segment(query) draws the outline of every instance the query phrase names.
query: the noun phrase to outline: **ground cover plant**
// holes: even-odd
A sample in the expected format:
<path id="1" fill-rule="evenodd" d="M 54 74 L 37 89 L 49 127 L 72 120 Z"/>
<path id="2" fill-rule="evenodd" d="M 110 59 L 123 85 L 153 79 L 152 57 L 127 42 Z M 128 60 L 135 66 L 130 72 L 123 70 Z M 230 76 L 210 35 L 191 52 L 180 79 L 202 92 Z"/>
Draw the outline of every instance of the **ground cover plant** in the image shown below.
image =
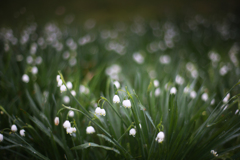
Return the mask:
<path id="1" fill-rule="evenodd" d="M 239 90 L 239 79 L 240 75 L 239 60 L 239 19 L 231 13 L 222 18 L 211 18 L 198 15 L 190 17 L 186 17 L 184 21 L 168 19 L 162 20 L 148 20 L 138 17 L 129 22 L 113 22 L 106 25 L 90 19 L 79 25 L 72 23 L 74 17 L 70 18 L 61 25 L 51 22 L 44 25 L 31 22 L 20 28 L 1 27 L 0 32 L 0 84 L 1 88 L 0 97 L 0 153 L 2 159 L 126 159 L 215 159 L 236 159 L 240 158 L 239 141 L 240 130 L 239 111 L 240 107 Z"/>

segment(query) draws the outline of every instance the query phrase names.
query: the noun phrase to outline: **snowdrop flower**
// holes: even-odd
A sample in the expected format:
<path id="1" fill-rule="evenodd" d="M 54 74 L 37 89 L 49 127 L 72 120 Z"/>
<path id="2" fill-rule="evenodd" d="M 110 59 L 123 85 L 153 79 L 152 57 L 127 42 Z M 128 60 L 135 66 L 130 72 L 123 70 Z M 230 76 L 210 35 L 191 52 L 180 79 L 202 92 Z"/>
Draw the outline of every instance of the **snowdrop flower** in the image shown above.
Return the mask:
<path id="1" fill-rule="evenodd" d="M 130 129 L 129 134 L 130 136 L 131 134 L 134 138 L 136 134 L 136 130 L 137 129 L 134 128 Z"/>
<path id="2" fill-rule="evenodd" d="M 113 99 L 113 103 L 120 103 L 120 99 L 118 95 L 114 95 Z"/>
<path id="3" fill-rule="evenodd" d="M 72 87 L 73 87 L 71 82 L 67 82 L 66 85 L 68 88 L 68 89 L 72 89 Z"/>
<path id="4" fill-rule="evenodd" d="M 211 152 L 216 158 L 218 156 L 217 152 L 213 150 L 211 150 Z"/>
<path id="5" fill-rule="evenodd" d="M 0 142 L 2 142 L 4 137 L 3 138 L 3 134 L 0 134 Z"/>
<path id="6" fill-rule="evenodd" d="M 130 100 L 123 100 L 122 105 L 126 108 L 131 108 L 131 104 Z"/>
<path id="7" fill-rule="evenodd" d="M 16 132 L 17 130 L 17 126 L 15 124 L 11 126 L 11 131 Z"/>
<path id="8" fill-rule="evenodd" d="M 106 113 L 105 109 L 101 109 L 100 115 L 101 115 L 105 116 L 106 114 Z"/>
<path id="9" fill-rule="evenodd" d="M 60 78 L 58 81 L 58 87 L 61 87 L 62 85 L 62 80 Z"/>
<path id="10" fill-rule="evenodd" d="M 76 92 L 73 90 L 72 89 L 71 94 L 74 96 L 76 96 Z"/>
<path id="11" fill-rule="evenodd" d="M 28 56 L 26 60 L 28 64 L 29 64 L 33 63 L 33 59 L 32 56 Z"/>
<path id="12" fill-rule="evenodd" d="M 97 115 L 101 115 L 101 108 L 99 107 L 98 106 L 95 110 L 95 114 Z"/>
<path id="13" fill-rule="evenodd" d="M 60 90 L 62 92 L 66 91 L 67 89 L 65 85 L 61 85 Z"/>
<path id="14" fill-rule="evenodd" d="M 155 97 L 159 96 L 161 92 L 160 88 L 157 88 L 155 91 Z"/>
<path id="15" fill-rule="evenodd" d="M 159 142 L 157 143 L 162 143 L 164 139 L 165 135 L 164 132 L 160 131 L 157 135 L 156 139 L 155 140 Z"/>
<path id="16" fill-rule="evenodd" d="M 95 129 L 91 126 L 87 127 L 86 130 L 87 134 L 90 134 L 95 133 Z"/>
<path id="17" fill-rule="evenodd" d="M 118 90 L 120 87 L 120 83 L 118 81 L 114 81 L 113 83 L 116 87 Z"/>
<path id="18" fill-rule="evenodd" d="M 37 74 L 38 73 L 38 69 L 35 65 L 34 68 L 33 66 L 31 71 L 33 74 Z"/>
<path id="19" fill-rule="evenodd" d="M 193 99 L 195 99 L 197 94 L 195 91 L 191 91 L 190 93 L 190 97 Z"/>
<path id="20" fill-rule="evenodd" d="M 73 129 L 71 127 L 66 129 L 67 134 L 71 134 L 73 131 Z"/>
<path id="21" fill-rule="evenodd" d="M 89 89 L 83 85 L 80 85 L 79 90 L 80 93 L 83 93 L 88 94 L 89 93 Z"/>
<path id="22" fill-rule="evenodd" d="M 184 78 L 179 75 L 177 75 L 175 79 L 175 81 L 177 84 L 182 85 L 184 82 Z"/>
<path id="23" fill-rule="evenodd" d="M 230 97 L 230 93 L 228 93 L 223 100 L 223 103 L 227 103 Z"/>
<path id="24" fill-rule="evenodd" d="M 61 81 L 61 79 L 60 75 L 57 75 L 56 77 L 57 83 L 60 79 Z"/>
<path id="25" fill-rule="evenodd" d="M 35 61 L 36 64 L 41 64 L 42 62 L 42 57 L 38 56 Z"/>
<path id="26" fill-rule="evenodd" d="M 133 58 L 138 64 L 142 64 L 144 61 L 144 57 L 139 53 L 135 53 L 133 54 Z"/>
<path id="27" fill-rule="evenodd" d="M 55 117 L 54 122 L 57 127 L 59 124 L 59 117 Z"/>
<path id="28" fill-rule="evenodd" d="M 215 99 L 212 99 L 210 103 L 211 105 L 215 104 Z"/>
<path id="29" fill-rule="evenodd" d="M 74 117 L 74 111 L 70 110 L 68 113 L 69 117 Z"/>
<path id="30" fill-rule="evenodd" d="M 186 95 L 189 91 L 189 87 L 186 86 L 183 91 Z"/>
<path id="31" fill-rule="evenodd" d="M 20 135 L 23 136 L 25 136 L 25 130 L 23 129 L 20 130 Z"/>
<path id="32" fill-rule="evenodd" d="M 159 61 L 160 59 L 160 63 L 164 64 L 168 64 L 172 61 L 171 60 L 170 56 L 166 55 L 162 55 L 162 57 L 161 55 Z"/>
<path id="33" fill-rule="evenodd" d="M 154 87 L 158 87 L 159 85 L 159 81 L 157 80 L 155 80 L 153 81 Z"/>
<path id="34" fill-rule="evenodd" d="M 70 122 L 67 120 L 63 123 L 63 127 L 66 128 L 70 128 L 71 126 Z"/>
<path id="35" fill-rule="evenodd" d="M 207 93 L 203 93 L 201 97 L 203 101 L 207 101 L 208 99 L 208 94 Z"/>
<path id="36" fill-rule="evenodd" d="M 225 65 L 221 68 L 220 68 L 219 72 L 221 76 L 222 76 L 226 75 L 228 71 L 228 67 Z"/>
<path id="37" fill-rule="evenodd" d="M 29 81 L 29 76 L 26 74 L 25 73 L 22 77 L 22 81 L 26 83 L 30 82 Z"/>
<path id="38" fill-rule="evenodd" d="M 68 104 L 70 102 L 70 98 L 68 96 L 64 96 L 63 99 L 64 103 Z"/>
<path id="39" fill-rule="evenodd" d="M 175 87 L 172 87 L 170 90 L 170 94 L 176 94 L 177 90 Z"/>
<path id="40" fill-rule="evenodd" d="M 76 132 L 76 128 L 74 126 L 72 129 L 72 132 Z"/>

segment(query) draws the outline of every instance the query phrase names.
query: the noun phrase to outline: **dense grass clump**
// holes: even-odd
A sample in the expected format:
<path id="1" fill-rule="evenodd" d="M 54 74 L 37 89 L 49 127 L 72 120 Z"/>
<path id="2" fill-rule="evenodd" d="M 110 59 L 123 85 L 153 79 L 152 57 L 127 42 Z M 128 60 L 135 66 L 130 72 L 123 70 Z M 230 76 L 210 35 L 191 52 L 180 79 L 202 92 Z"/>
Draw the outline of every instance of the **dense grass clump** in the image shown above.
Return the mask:
<path id="1" fill-rule="evenodd" d="M 108 24 L 98 24 L 92 19 L 81 25 L 70 24 L 58 25 L 54 23 L 49 23 L 43 26 L 35 23 L 29 24 L 22 28 L 0 28 L 0 84 L 1 88 L 0 97 L 0 107 L 1 111 L 0 124 L 0 152 L 2 159 L 138 159 L 162 159 L 166 160 L 181 159 L 236 159 L 240 158 L 239 141 L 240 130 L 239 111 L 240 107 L 239 96 L 239 79 L 240 75 L 239 60 L 239 30 L 237 18 L 229 15 L 221 19 L 210 19 L 199 16 L 188 18 L 184 21 L 162 20 L 155 20 L 147 21 L 139 17 L 130 22 L 119 22 Z"/>

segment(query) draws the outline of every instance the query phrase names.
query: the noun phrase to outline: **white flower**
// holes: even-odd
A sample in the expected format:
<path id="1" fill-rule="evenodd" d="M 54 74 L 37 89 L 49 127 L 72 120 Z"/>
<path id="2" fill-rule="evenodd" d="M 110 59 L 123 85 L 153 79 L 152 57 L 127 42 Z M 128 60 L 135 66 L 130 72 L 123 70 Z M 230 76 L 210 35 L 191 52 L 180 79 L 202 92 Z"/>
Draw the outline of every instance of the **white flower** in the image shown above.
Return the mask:
<path id="1" fill-rule="evenodd" d="M 61 85 L 60 90 L 62 92 L 66 91 L 67 89 L 65 85 Z"/>
<path id="2" fill-rule="evenodd" d="M 221 76 L 222 76 L 226 75 L 228 71 L 228 67 L 225 65 L 221 68 L 220 68 L 219 72 Z"/>
<path id="3" fill-rule="evenodd" d="M 118 90 L 120 87 L 120 83 L 118 81 L 114 81 L 113 83 L 116 87 Z"/>
<path id="4" fill-rule="evenodd" d="M 180 85 L 182 85 L 184 82 L 185 81 L 184 78 L 179 75 L 177 75 L 175 79 L 175 82 Z"/>
<path id="5" fill-rule="evenodd" d="M 239 109 L 238 108 L 235 112 L 235 116 L 239 111 Z"/>
<path id="6" fill-rule="evenodd" d="M 95 129 L 91 126 L 87 127 L 86 130 L 87 134 L 91 134 L 95 132 Z"/>
<path id="7" fill-rule="evenodd" d="M 63 99 L 64 103 L 67 104 L 70 102 L 70 98 L 68 96 L 64 96 Z"/>
<path id="8" fill-rule="evenodd" d="M 76 128 L 74 126 L 72 129 L 72 132 L 76 132 Z"/>
<path id="9" fill-rule="evenodd" d="M 223 103 L 227 103 L 230 97 L 230 93 L 228 93 L 223 100 Z"/>
<path id="10" fill-rule="evenodd" d="M 185 94 L 189 92 L 189 87 L 186 86 L 183 91 Z"/>
<path id="11" fill-rule="evenodd" d="M 114 95 L 113 99 L 113 103 L 120 103 L 120 99 L 118 95 Z"/>
<path id="12" fill-rule="evenodd" d="M 158 80 L 154 80 L 153 83 L 155 87 L 158 87 L 159 85 L 159 81 Z"/>
<path id="13" fill-rule="evenodd" d="M 58 81 L 58 87 L 61 87 L 62 85 L 62 80 L 60 78 Z"/>
<path id="14" fill-rule="evenodd" d="M 25 130 L 23 129 L 20 130 L 20 135 L 23 136 L 25 136 Z"/>
<path id="15" fill-rule="evenodd" d="M 76 92 L 73 90 L 72 89 L 71 94 L 74 96 L 76 96 Z"/>
<path id="16" fill-rule="evenodd" d="M 16 132 L 17 130 L 17 126 L 15 124 L 11 126 L 11 131 Z"/>
<path id="17" fill-rule="evenodd" d="M 67 82 L 66 85 L 68 88 L 68 89 L 72 89 L 72 87 L 73 87 L 71 82 Z"/>
<path id="18" fill-rule="evenodd" d="M 88 94 L 89 93 L 89 89 L 83 85 L 80 85 L 79 90 L 80 93 L 83 93 Z"/>
<path id="19" fill-rule="evenodd" d="M 97 115 L 101 115 L 101 108 L 99 107 L 98 106 L 95 110 L 95 114 Z"/>
<path id="20" fill-rule="evenodd" d="M 71 127 L 66 129 L 67 134 L 71 134 L 73 131 L 73 129 Z"/>
<path id="21" fill-rule="evenodd" d="M 63 123 L 63 127 L 66 128 L 70 128 L 71 126 L 70 122 L 67 120 Z"/>
<path id="22" fill-rule="evenodd" d="M 3 138 L 3 134 L 0 134 L 0 142 L 2 142 L 4 137 Z"/>
<path id="23" fill-rule="evenodd" d="M 177 90 L 175 87 L 172 87 L 170 90 L 170 94 L 176 94 Z"/>
<path id="24" fill-rule="evenodd" d="M 59 117 L 55 117 L 54 122 L 57 127 L 59 124 Z"/>
<path id="25" fill-rule="evenodd" d="M 38 56 L 35 61 L 36 64 L 41 64 L 42 62 L 42 57 Z"/>
<path id="26" fill-rule="evenodd" d="M 160 88 L 157 88 L 155 91 L 155 97 L 159 96 L 161 92 Z"/>
<path id="27" fill-rule="evenodd" d="M 132 128 L 131 130 L 130 128 L 129 135 L 132 135 L 134 138 L 136 134 L 136 132 L 135 128 Z"/>
<path id="28" fill-rule="evenodd" d="M 139 53 L 137 52 L 133 54 L 133 58 L 138 64 L 142 64 L 144 61 L 144 57 Z"/>
<path id="29" fill-rule="evenodd" d="M 57 82 L 61 79 L 60 75 L 57 75 L 56 78 Z"/>
<path id="30" fill-rule="evenodd" d="M 171 61 L 171 57 L 167 55 L 164 55 L 160 56 L 160 57 L 159 61 L 160 59 L 160 63 L 165 64 L 169 64 Z"/>
<path id="31" fill-rule="evenodd" d="M 101 111 L 100 115 L 101 115 L 105 116 L 106 114 L 106 113 L 105 109 L 101 109 Z"/>
<path id="32" fill-rule="evenodd" d="M 203 93 L 201 97 L 203 101 L 207 101 L 208 99 L 208 94 L 207 93 Z"/>
<path id="33" fill-rule="evenodd" d="M 69 117 L 74 117 L 74 111 L 70 110 L 68 113 Z"/>
<path id="34" fill-rule="evenodd" d="M 122 105 L 126 108 L 131 108 L 131 104 L 130 100 L 123 100 Z"/>
<path id="35" fill-rule="evenodd" d="M 38 69 L 35 65 L 34 68 L 33 66 L 31 71 L 33 74 L 37 74 L 38 73 Z"/>
<path id="36" fill-rule="evenodd" d="M 32 56 L 28 56 L 26 60 L 28 64 L 29 64 L 33 63 L 33 59 Z"/>
<path id="37" fill-rule="evenodd" d="M 212 106 L 215 102 L 215 99 L 212 99 L 210 103 Z"/>
<path id="38" fill-rule="evenodd" d="M 164 132 L 160 131 L 157 135 L 156 139 L 155 140 L 159 142 L 157 143 L 162 143 L 162 141 L 163 141 L 165 136 Z"/>
<path id="39" fill-rule="evenodd" d="M 190 97 L 193 99 L 196 98 L 197 93 L 195 91 L 191 91 L 190 93 Z"/>
<path id="40" fill-rule="evenodd" d="M 26 74 L 25 73 L 22 77 L 22 81 L 26 83 L 30 82 L 29 81 L 29 76 Z"/>

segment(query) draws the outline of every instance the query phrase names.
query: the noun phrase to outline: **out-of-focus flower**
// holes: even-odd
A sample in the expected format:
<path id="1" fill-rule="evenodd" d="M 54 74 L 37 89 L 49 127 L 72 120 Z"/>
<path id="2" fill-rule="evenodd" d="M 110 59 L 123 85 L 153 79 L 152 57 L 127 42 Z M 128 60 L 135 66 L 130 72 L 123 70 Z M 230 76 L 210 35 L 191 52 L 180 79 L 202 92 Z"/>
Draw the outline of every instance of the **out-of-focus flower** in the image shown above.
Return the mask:
<path id="1" fill-rule="evenodd" d="M 70 110 L 68 113 L 69 117 L 74 117 L 74 111 Z"/>
<path id="2" fill-rule="evenodd" d="M 76 92 L 73 90 L 72 89 L 71 94 L 74 96 L 76 96 Z"/>
<path id="3" fill-rule="evenodd" d="M 160 63 L 164 64 L 168 64 L 172 61 L 171 60 L 170 56 L 166 55 L 162 55 L 162 57 L 161 55 L 159 61 L 160 59 Z"/>
<path id="4" fill-rule="evenodd" d="M 90 126 L 86 128 L 86 133 L 89 134 L 95 133 L 95 129 L 91 126 Z"/>
<path id="5" fill-rule="evenodd" d="M 2 133 L 1 135 L 0 133 L 0 142 L 2 142 L 4 138 Z"/>
<path id="6" fill-rule="evenodd" d="M 114 95 L 113 99 L 113 103 L 120 103 L 120 99 L 118 95 Z"/>
<path id="7" fill-rule="evenodd" d="M 223 100 L 223 103 L 227 103 L 230 97 L 230 93 L 228 93 Z"/>
<path id="8" fill-rule="evenodd" d="M 159 88 L 158 87 L 155 91 L 155 97 L 159 96 L 161 92 L 161 89 Z"/>
<path id="9" fill-rule="evenodd" d="M 184 82 L 185 81 L 184 78 L 179 75 L 177 75 L 175 79 L 175 82 L 180 85 L 182 85 Z"/>
<path id="10" fill-rule="evenodd" d="M 165 135 L 164 136 L 164 132 L 160 131 L 157 135 L 156 139 L 155 140 L 159 142 L 157 143 L 162 143 L 164 139 Z"/>
<path id="11" fill-rule="evenodd" d="M 203 93 L 201 97 L 203 101 L 207 101 L 208 99 L 208 94 L 207 93 Z"/>
<path id="12" fill-rule="evenodd" d="M 25 130 L 23 129 L 20 130 L 20 135 L 23 136 L 25 136 Z"/>
<path id="13" fill-rule="evenodd" d="M 22 77 L 22 81 L 26 83 L 30 82 L 29 81 L 29 76 L 26 74 L 25 73 Z"/>
<path id="14" fill-rule="evenodd" d="M 33 66 L 31 71 L 33 74 L 37 74 L 38 73 L 38 69 L 35 65 L 34 68 Z"/>
<path id="15" fill-rule="evenodd" d="M 64 103 L 67 104 L 70 102 L 70 98 L 68 96 L 64 96 L 63 99 Z"/>
<path id="16" fill-rule="evenodd" d="M 153 81 L 154 87 L 158 87 L 159 85 L 159 81 L 157 80 L 155 80 Z"/>
<path id="17" fill-rule="evenodd" d="M 194 91 L 191 91 L 190 93 L 190 97 L 193 99 L 195 99 L 197 95 L 198 94 Z"/>
<path id="18" fill-rule="evenodd" d="M 17 126 L 15 124 L 11 126 L 11 131 L 16 132 L 17 130 Z"/>
<path id="19" fill-rule="evenodd" d="M 120 87 L 120 83 L 118 81 L 114 81 L 113 83 L 116 87 L 118 90 Z"/>
<path id="20" fill-rule="evenodd" d="M 137 52 L 133 54 L 133 57 L 134 61 L 138 63 L 138 64 L 142 64 L 144 61 L 144 57 L 139 53 Z"/>
<path id="21" fill-rule="evenodd" d="M 130 100 L 123 100 L 122 105 L 126 108 L 131 108 L 131 104 Z"/>
<path id="22" fill-rule="evenodd" d="M 70 128 L 71 127 L 71 123 L 67 120 L 63 123 L 63 127 L 66 128 Z"/>
<path id="23" fill-rule="evenodd" d="M 61 85 L 60 90 L 62 92 L 66 91 L 67 89 L 65 85 Z"/>
<path id="24" fill-rule="evenodd" d="M 59 117 L 55 117 L 54 122 L 57 127 L 59 124 Z"/>
<path id="25" fill-rule="evenodd" d="M 71 82 L 67 82 L 66 85 L 68 88 L 68 89 L 72 89 L 72 87 L 73 87 Z"/>
<path id="26" fill-rule="evenodd" d="M 134 138 L 136 134 L 136 130 L 137 129 L 134 128 L 130 129 L 129 134 L 130 136 L 131 134 Z"/>
<path id="27" fill-rule="evenodd" d="M 170 90 L 170 94 L 176 94 L 177 90 L 175 87 L 172 87 Z"/>

